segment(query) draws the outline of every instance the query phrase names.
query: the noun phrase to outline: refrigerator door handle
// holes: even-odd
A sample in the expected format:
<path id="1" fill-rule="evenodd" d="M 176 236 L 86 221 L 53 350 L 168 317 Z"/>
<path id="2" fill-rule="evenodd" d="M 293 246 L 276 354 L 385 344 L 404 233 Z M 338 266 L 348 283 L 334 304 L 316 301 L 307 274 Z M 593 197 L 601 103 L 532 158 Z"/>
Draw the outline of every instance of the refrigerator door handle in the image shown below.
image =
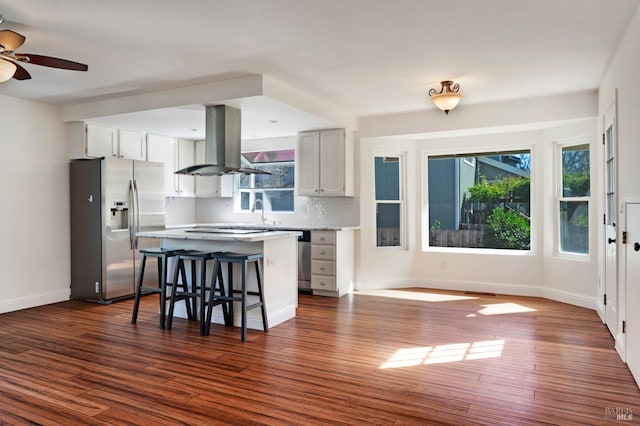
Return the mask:
<path id="1" fill-rule="evenodd" d="M 133 184 L 135 200 L 135 225 L 134 246 L 133 248 L 136 249 L 138 248 L 138 238 L 137 234 L 140 230 L 140 199 L 138 187 L 137 180 L 133 179 Z"/>
<path id="2" fill-rule="evenodd" d="M 135 208 L 134 193 L 135 190 L 133 180 L 129 180 L 129 198 L 128 221 L 128 231 L 129 233 L 130 247 L 132 251 L 134 248 L 134 235 L 135 231 L 134 222 L 134 212 Z"/>

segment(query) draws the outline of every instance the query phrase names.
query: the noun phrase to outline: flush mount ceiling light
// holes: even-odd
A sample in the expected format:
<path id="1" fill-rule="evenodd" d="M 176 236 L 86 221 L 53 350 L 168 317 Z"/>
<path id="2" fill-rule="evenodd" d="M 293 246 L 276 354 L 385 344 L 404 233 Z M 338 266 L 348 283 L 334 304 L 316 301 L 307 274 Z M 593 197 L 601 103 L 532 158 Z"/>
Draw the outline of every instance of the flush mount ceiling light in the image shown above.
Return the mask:
<path id="1" fill-rule="evenodd" d="M 460 87 L 458 83 L 446 80 L 441 82 L 441 88 L 439 92 L 435 88 L 430 89 L 428 93 L 432 100 L 438 108 L 444 111 L 448 115 L 449 111 L 455 108 L 462 98 L 463 94 L 459 92 Z"/>

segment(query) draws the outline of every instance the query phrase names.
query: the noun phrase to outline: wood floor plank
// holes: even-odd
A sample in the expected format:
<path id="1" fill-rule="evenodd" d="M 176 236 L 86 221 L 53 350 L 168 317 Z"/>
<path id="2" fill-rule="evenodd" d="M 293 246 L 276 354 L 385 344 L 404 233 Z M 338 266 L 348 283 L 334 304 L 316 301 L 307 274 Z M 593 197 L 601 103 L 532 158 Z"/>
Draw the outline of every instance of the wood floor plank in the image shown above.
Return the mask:
<path id="1" fill-rule="evenodd" d="M 238 328 L 213 325 L 210 336 L 200 336 L 198 322 L 176 319 L 172 331 L 158 329 L 157 297 L 143 297 L 137 324 L 130 324 L 131 300 L 105 305 L 71 301 L 0 315 L 0 424 L 85 425 L 227 425 L 232 424 L 461 425 L 605 424 L 616 421 L 609 413 L 627 409 L 637 414 L 630 423 L 640 423 L 640 390 L 614 349 L 613 340 L 594 311 L 544 299 L 418 289 L 400 289 L 334 298 L 300 295 L 297 317 L 271 329 L 269 333 L 250 329 L 247 343 L 240 343 Z"/>

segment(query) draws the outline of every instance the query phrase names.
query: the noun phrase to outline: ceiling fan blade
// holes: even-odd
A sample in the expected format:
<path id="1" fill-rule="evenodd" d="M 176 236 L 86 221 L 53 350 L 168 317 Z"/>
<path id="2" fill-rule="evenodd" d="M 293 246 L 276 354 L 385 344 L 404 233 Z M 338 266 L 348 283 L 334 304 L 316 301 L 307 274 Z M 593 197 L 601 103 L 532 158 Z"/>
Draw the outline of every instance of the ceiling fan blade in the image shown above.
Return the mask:
<path id="1" fill-rule="evenodd" d="M 16 70 L 13 76 L 14 79 L 19 80 L 26 80 L 31 79 L 31 76 L 27 70 L 25 69 L 20 65 L 14 62 L 16 66 Z"/>
<path id="2" fill-rule="evenodd" d="M 0 46 L 4 47 L 5 50 L 9 50 L 13 51 L 19 47 L 24 43 L 25 37 L 11 30 L 0 30 Z"/>
<path id="3" fill-rule="evenodd" d="M 19 60 L 30 63 L 44 66 L 68 70 L 84 71 L 88 71 L 88 66 L 80 63 L 63 59 L 40 55 L 24 53 L 16 53 L 15 55 Z"/>

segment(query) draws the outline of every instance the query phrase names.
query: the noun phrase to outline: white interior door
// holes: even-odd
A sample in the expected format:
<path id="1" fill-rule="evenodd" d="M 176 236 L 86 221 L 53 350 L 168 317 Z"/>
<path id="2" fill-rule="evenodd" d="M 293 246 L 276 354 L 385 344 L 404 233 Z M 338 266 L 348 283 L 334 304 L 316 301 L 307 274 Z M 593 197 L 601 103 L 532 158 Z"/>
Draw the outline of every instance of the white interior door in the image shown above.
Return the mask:
<path id="1" fill-rule="evenodd" d="M 605 172 L 605 233 L 604 237 L 605 251 L 605 290 L 604 294 L 605 312 L 605 321 L 611 333 L 615 337 L 618 330 L 618 307 L 617 250 L 617 234 L 616 225 L 618 220 L 617 203 L 617 154 L 616 143 L 616 101 L 605 115 L 604 128 Z"/>
<path id="2" fill-rule="evenodd" d="M 631 203 L 626 205 L 626 221 L 627 243 L 625 246 L 625 259 L 626 269 L 625 273 L 626 291 L 626 361 L 629 368 L 637 383 L 640 383 L 640 310 L 637 305 L 640 300 L 640 203 Z"/>

